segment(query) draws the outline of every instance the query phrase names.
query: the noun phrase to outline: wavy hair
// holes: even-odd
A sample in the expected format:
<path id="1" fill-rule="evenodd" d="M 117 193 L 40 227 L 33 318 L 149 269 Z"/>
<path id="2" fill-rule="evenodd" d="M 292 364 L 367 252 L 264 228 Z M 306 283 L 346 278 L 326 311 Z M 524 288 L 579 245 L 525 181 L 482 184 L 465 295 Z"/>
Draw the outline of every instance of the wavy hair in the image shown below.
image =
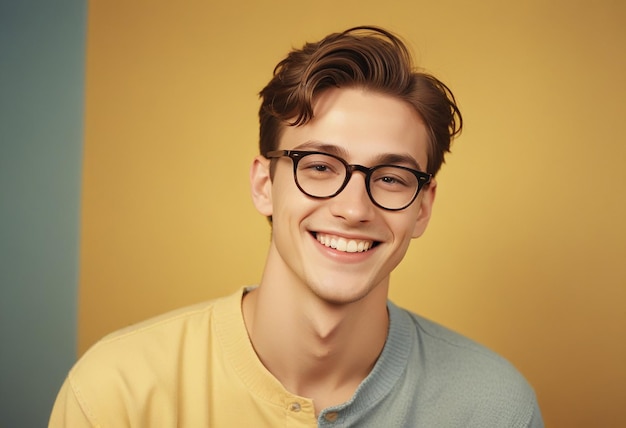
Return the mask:
<path id="1" fill-rule="evenodd" d="M 397 36 L 382 28 L 370 26 L 353 27 L 341 33 L 334 33 L 315 43 L 307 43 L 300 49 L 294 49 L 275 67 L 272 78 L 259 94 L 262 101 L 259 112 L 260 128 L 260 153 L 264 155 L 276 149 L 284 126 L 303 126 L 313 118 L 313 104 L 317 96 L 327 88 L 357 87 L 382 93 L 404 101 L 411 105 L 423 120 L 427 128 L 429 137 L 429 153 L 426 173 L 436 174 L 444 161 L 445 154 L 450 151 L 451 140 L 462 131 L 462 117 L 453 94 L 447 86 L 435 77 L 414 68 L 410 54 L 406 46 Z"/>

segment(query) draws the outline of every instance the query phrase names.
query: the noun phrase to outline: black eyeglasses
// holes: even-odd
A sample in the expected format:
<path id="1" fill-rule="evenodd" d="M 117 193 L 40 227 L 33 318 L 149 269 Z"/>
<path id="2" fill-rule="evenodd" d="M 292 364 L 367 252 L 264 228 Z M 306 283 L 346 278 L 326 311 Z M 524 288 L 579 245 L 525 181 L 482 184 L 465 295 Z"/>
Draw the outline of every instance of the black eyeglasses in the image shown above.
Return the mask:
<path id="1" fill-rule="evenodd" d="M 331 198 L 338 195 L 347 185 L 354 171 L 358 171 L 364 174 L 367 193 L 374 204 L 383 209 L 393 211 L 403 210 L 413 203 L 422 188 L 431 181 L 432 175 L 407 167 L 396 165 L 378 165 L 370 168 L 360 165 L 351 165 L 341 158 L 331 154 L 315 151 L 287 150 L 269 151 L 264 157 L 272 159 L 283 157 L 292 158 L 294 179 L 297 186 L 304 194 L 314 198 Z"/>

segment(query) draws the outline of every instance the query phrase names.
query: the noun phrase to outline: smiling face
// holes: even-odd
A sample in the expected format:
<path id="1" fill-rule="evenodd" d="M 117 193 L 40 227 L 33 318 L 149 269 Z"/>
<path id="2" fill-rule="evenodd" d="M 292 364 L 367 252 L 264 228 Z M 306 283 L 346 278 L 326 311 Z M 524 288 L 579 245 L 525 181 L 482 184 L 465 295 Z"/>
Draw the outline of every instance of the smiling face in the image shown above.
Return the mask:
<path id="1" fill-rule="evenodd" d="M 251 169 L 252 194 L 256 207 L 262 214 L 273 218 L 272 240 L 264 280 L 287 287 L 298 287 L 329 303 L 346 304 L 365 298 L 374 290 L 379 290 L 378 295 L 386 297 L 390 273 L 404 257 L 411 239 L 420 236 L 424 231 L 430 216 L 436 185 L 434 181 L 423 189 L 414 203 L 402 211 L 388 211 L 374 205 L 367 194 L 363 173 L 354 173 L 345 189 L 335 197 L 328 199 L 314 199 L 302 193 L 294 182 L 292 160 L 286 157 L 277 159 L 273 180 L 269 179 L 269 161 L 259 156 Z M 424 170 L 428 160 L 428 138 L 426 128 L 419 116 L 407 103 L 389 96 L 356 88 L 327 90 L 318 97 L 314 106 L 314 119 L 302 126 L 286 126 L 279 143 L 279 149 L 317 150 L 341 156 L 351 164 L 358 164 L 370 167 L 380 164 L 382 159 L 393 159 L 397 165 Z"/>

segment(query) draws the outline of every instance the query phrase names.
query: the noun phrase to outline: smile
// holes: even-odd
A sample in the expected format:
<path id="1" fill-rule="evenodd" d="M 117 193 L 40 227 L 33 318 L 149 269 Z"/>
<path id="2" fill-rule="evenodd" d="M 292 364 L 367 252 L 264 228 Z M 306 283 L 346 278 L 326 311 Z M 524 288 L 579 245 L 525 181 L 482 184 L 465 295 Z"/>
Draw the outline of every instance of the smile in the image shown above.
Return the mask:
<path id="1" fill-rule="evenodd" d="M 318 242 L 327 247 L 335 249 L 338 251 L 351 253 L 364 252 L 370 250 L 374 245 L 374 241 L 368 240 L 362 240 L 348 239 L 338 236 L 316 233 L 315 235 Z"/>

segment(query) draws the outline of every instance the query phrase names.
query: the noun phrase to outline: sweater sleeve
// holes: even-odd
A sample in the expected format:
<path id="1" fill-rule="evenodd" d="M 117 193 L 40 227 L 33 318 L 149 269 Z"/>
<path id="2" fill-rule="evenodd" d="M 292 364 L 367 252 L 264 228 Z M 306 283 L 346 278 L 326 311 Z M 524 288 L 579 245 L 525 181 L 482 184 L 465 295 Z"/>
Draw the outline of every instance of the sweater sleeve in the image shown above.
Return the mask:
<path id="1" fill-rule="evenodd" d="M 534 403 L 534 407 L 531 419 L 526 427 L 531 428 L 544 428 L 544 423 L 543 421 L 541 412 L 537 401 L 535 397 Z"/>
<path id="2" fill-rule="evenodd" d="M 82 428 L 86 427 L 93 428 L 99 428 L 98 424 L 92 422 L 85 413 L 74 390 L 71 385 L 69 376 L 65 381 L 60 390 L 55 401 L 49 421 L 48 428 L 64 428 L 68 427 L 75 428 Z"/>

